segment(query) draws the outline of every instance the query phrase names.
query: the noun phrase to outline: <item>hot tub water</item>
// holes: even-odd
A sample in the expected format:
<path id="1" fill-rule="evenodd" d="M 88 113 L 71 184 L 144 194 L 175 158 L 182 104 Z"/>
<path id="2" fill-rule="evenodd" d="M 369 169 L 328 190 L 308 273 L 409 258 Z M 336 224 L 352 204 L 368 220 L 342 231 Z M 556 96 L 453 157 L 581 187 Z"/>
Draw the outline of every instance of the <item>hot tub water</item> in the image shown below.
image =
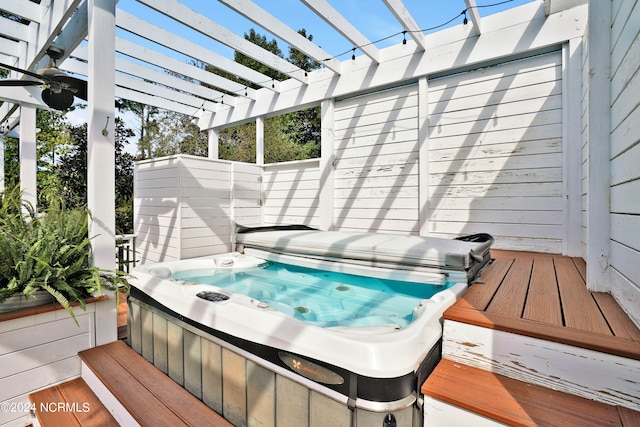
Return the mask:
<path id="1" fill-rule="evenodd" d="M 326 271 L 276 262 L 266 262 L 258 266 L 239 270 L 214 268 L 182 270 L 171 275 L 173 279 L 190 283 L 211 285 L 212 287 L 248 296 L 260 303 L 263 308 L 269 307 L 313 325 L 321 327 L 339 327 L 360 328 L 383 326 L 394 329 L 402 329 L 414 319 L 416 309 L 425 300 L 454 284 L 452 283 L 429 284 L 354 275 L 338 272 Z M 211 293 L 205 292 L 199 297 L 212 300 Z"/>

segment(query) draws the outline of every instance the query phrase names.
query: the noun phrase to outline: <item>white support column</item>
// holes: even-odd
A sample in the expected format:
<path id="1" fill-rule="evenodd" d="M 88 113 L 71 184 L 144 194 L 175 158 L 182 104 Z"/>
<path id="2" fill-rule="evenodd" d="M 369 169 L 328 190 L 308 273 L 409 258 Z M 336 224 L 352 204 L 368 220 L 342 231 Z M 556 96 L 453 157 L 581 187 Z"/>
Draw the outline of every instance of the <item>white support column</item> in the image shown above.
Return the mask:
<path id="1" fill-rule="evenodd" d="M 582 206 L 582 109 L 573 107 L 581 105 L 582 91 L 582 38 L 576 38 L 563 45 L 562 76 L 562 83 L 563 103 L 562 107 L 563 121 L 562 137 L 563 145 L 563 189 L 565 196 L 563 203 L 564 219 L 563 254 L 570 256 L 581 256 Z"/>
<path id="2" fill-rule="evenodd" d="M 5 136 L 0 134 L 0 192 L 4 192 L 5 188 L 5 178 L 4 161 L 5 163 L 4 156 L 4 142 Z"/>
<path id="3" fill-rule="evenodd" d="M 217 129 L 208 129 L 208 159 L 219 159 L 219 133 Z"/>
<path id="4" fill-rule="evenodd" d="M 92 218 L 89 231 L 93 238 L 94 264 L 101 268 L 116 269 L 115 248 L 115 145 L 114 141 L 115 129 L 114 123 L 115 75 L 115 0 L 88 0 L 88 43 L 89 47 L 88 68 L 88 113 L 87 182 L 88 206 L 92 213 Z M 98 305 L 105 308 L 96 312 L 96 345 L 115 341 L 117 337 L 116 307 L 114 303 Z"/>
<path id="5" fill-rule="evenodd" d="M 587 238 L 587 287 L 592 291 L 605 291 L 608 287 L 610 274 L 609 265 L 610 243 L 610 114 L 610 48 L 611 2 L 591 1 L 589 5 L 588 30 L 588 82 L 589 88 L 587 101 L 588 105 L 588 157 Z"/>
<path id="6" fill-rule="evenodd" d="M 264 166 L 264 117 L 257 117 L 256 120 L 256 164 L 260 166 Z"/>
<path id="7" fill-rule="evenodd" d="M 427 77 L 423 77 L 418 80 L 419 85 L 418 98 L 418 127 L 419 149 L 419 217 L 419 232 L 421 236 L 429 236 L 429 219 L 430 215 L 429 206 L 429 103 L 429 87 Z"/>
<path id="8" fill-rule="evenodd" d="M 321 147 L 319 195 L 319 229 L 324 230 L 334 230 L 335 203 L 334 199 L 335 165 L 336 160 L 334 142 L 335 137 L 334 128 L 334 122 L 335 106 L 333 98 L 321 102 Z"/>
<path id="9" fill-rule="evenodd" d="M 20 186 L 23 193 L 23 199 L 37 209 L 37 164 L 36 141 L 36 108 L 23 105 L 20 109 L 20 123 L 19 156 Z"/>

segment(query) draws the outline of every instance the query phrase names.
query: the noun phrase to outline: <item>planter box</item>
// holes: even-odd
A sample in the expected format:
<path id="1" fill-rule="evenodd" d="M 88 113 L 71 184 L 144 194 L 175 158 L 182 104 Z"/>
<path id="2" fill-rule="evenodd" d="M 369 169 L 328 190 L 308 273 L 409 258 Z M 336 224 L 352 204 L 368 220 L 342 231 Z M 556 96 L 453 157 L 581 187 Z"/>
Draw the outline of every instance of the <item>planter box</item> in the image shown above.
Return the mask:
<path id="1" fill-rule="evenodd" d="M 6 300 L 2 303 L 0 303 L 0 313 L 12 312 L 27 308 L 37 307 L 41 305 L 50 304 L 55 301 L 49 292 L 42 290 L 40 291 L 36 291 L 30 298 L 26 299 L 22 293 L 14 295 Z"/>
<path id="2" fill-rule="evenodd" d="M 74 311 L 78 325 L 60 305 L 51 303 L 31 308 L 0 314 L 0 404 L 3 409 L 0 413 L 0 426 L 22 426 L 35 422 L 30 413 L 29 394 L 33 392 L 68 380 L 80 376 L 81 364 L 77 352 L 96 346 L 96 341 L 100 341 L 101 312 L 112 311 L 115 325 L 115 305 L 113 300 L 106 297 L 88 299 L 86 310 L 74 306 Z"/>

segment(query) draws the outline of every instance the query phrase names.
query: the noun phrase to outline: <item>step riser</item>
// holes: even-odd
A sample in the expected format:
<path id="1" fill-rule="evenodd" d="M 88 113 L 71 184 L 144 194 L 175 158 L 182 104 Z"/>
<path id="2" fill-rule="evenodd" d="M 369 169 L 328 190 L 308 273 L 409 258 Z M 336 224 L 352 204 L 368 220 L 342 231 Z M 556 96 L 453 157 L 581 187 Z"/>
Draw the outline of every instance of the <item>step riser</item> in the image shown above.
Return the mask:
<path id="1" fill-rule="evenodd" d="M 640 406 L 640 361 L 621 357 L 567 345 L 481 327 L 446 319 L 444 323 L 443 344 L 443 358 L 526 382 L 599 401 L 611 405 L 619 405 L 638 411 Z"/>
<path id="2" fill-rule="evenodd" d="M 81 370 L 83 379 L 103 404 L 109 411 L 118 423 L 123 426 L 140 427 L 140 425 L 122 405 L 118 400 L 108 389 L 93 372 L 89 366 L 88 367 L 83 360 Z"/>

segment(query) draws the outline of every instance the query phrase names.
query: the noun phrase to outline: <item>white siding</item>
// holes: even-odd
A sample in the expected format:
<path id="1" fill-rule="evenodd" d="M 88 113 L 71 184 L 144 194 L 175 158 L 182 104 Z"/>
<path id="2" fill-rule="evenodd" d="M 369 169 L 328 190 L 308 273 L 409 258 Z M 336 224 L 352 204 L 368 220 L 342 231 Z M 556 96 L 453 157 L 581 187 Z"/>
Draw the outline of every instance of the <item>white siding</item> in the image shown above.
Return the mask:
<path id="1" fill-rule="evenodd" d="M 32 423 L 33 419 L 29 413 L 29 394 L 51 386 L 80 376 L 81 362 L 77 355 L 78 352 L 95 346 L 96 324 L 95 320 L 97 304 L 107 304 L 113 308 L 114 300 L 109 300 L 88 304 L 86 310 L 76 307 L 74 311 L 78 326 L 64 309 L 0 322 L 0 402 L 13 408 L 26 408 L 26 412 L 12 410 L 0 411 L 0 425 L 23 426 Z"/>
<path id="2" fill-rule="evenodd" d="M 409 233 L 417 234 L 419 230 L 418 179 L 419 142 L 418 137 L 418 85 L 414 84 L 335 102 L 335 226 L 337 230 Z"/>
<path id="3" fill-rule="evenodd" d="M 262 185 L 262 169 L 259 165 L 235 162 L 232 163 L 233 179 L 232 203 L 233 213 L 233 217 L 235 224 L 243 226 L 257 226 L 262 225 L 262 195 L 261 191 Z"/>
<path id="4" fill-rule="evenodd" d="M 142 263 L 165 261 L 230 252 L 235 221 L 243 225 L 257 225 L 261 223 L 260 191 L 260 166 L 236 163 L 191 156 L 179 155 L 136 163 L 134 186 L 134 230 L 137 236 L 138 257 Z"/>
<path id="5" fill-rule="evenodd" d="M 429 230 L 431 235 L 444 237 L 483 232 L 491 233 L 496 239 L 495 248 L 539 251 L 560 253 L 562 249 L 563 229 L 562 110 L 561 53 L 556 52 L 544 55 L 429 81 Z"/>
<path id="6" fill-rule="evenodd" d="M 264 166 L 263 180 L 264 214 L 264 224 L 302 224 L 318 227 L 319 181 L 319 159 L 270 164 Z"/>
<path id="7" fill-rule="evenodd" d="M 611 234 L 610 259 L 612 285 L 611 292 L 624 307 L 637 324 L 640 324 L 640 234 L 640 146 L 640 100 L 638 96 L 640 89 L 640 2 L 634 0 L 620 1 L 612 2 L 611 65 L 611 145 L 610 182 L 611 186 L 610 225 Z"/>
<path id="8" fill-rule="evenodd" d="M 178 207 L 179 194 L 178 190 L 179 180 L 178 158 L 166 158 L 136 163 L 134 171 L 134 232 L 137 236 L 138 258 L 142 263 L 174 260 L 179 258 Z"/>
<path id="9" fill-rule="evenodd" d="M 232 230 L 231 215 L 231 162 L 215 161 L 209 159 L 190 156 L 180 156 L 180 175 L 181 179 L 180 196 L 181 221 L 179 225 L 180 229 L 180 258 L 189 258 L 226 252 L 230 250 Z"/>

